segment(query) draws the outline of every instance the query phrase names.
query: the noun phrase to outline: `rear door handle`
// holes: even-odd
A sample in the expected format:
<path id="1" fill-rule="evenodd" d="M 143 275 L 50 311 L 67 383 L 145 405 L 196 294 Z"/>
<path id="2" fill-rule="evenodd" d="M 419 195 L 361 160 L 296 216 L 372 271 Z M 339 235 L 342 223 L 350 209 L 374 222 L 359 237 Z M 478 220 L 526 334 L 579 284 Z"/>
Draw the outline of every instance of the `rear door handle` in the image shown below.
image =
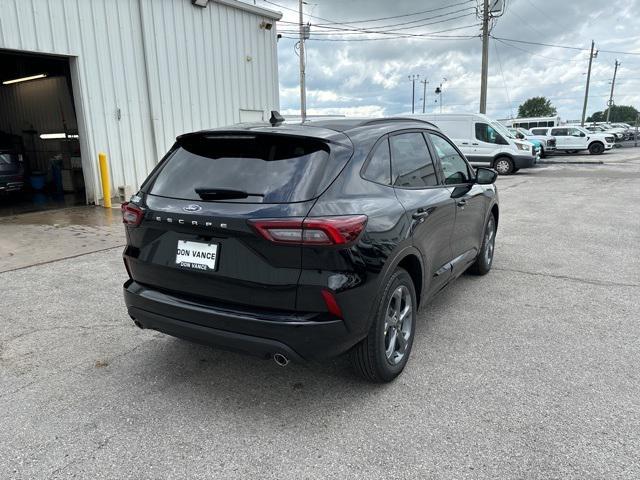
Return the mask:
<path id="1" fill-rule="evenodd" d="M 462 200 L 457 201 L 457 206 L 462 207 L 464 207 L 467 203 L 468 202 L 464 199 L 460 199 Z"/>
<path id="2" fill-rule="evenodd" d="M 472 145 L 476 146 L 480 145 L 477 143 L 472 143 Z"/>
<path id="3" fill-rule="evenodd" d="M 469 143 L 467 142 L 463 142 L 460 144 L 465 145 L 469 145 Z"/>

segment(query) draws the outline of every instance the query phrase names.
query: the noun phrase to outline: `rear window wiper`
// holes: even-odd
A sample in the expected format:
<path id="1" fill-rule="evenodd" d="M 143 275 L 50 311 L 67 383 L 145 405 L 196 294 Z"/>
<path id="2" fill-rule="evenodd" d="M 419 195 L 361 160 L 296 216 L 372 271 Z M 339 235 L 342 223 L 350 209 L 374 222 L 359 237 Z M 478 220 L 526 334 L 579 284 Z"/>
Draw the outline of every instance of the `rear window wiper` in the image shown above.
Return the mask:
<path id="1" fill-rule="evenodd" d="M 200 197 L 203 200 L 213 200 L 236 199 L 245 199 L 252 196 L 264 197 L 264 194 L 250 193 L 244 191 L 231 189 L 211 188 L 196 188 L 195 191 Z"/>

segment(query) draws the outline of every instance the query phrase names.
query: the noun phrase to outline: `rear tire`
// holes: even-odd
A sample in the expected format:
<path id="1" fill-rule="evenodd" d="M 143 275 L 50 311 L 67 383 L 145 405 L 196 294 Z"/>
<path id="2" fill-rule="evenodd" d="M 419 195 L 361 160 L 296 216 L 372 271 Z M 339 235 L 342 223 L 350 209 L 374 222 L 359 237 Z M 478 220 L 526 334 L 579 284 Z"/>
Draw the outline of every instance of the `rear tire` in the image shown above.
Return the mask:
<path id="1" fill-rule="evenodd" d="M 408 360 L 412 347 L 417 317 L 417 303 L 414 285 L 410 276 L 403 268 L 397 268 L 387 281 L 384 287 L 368 336 L 351 350 L 351 359 L 355 369 L 359 375 L 370 381 L 379 383 L 392 381 L 402 372 Z"/>
<path id="2" fill-rule="evenodd" d="M 605 149 L 604 144 L 603 144 L 599 142 L 594 142 L 589 146 L 589 150 L 590 154 L 595 155 L 599 155 L 603 153 Z"/>
<path id="3" fill-rule="evenodd" d="M 547 156 L 546 152 L 545 152 L 544 148 L 541 148 L 540 157 L 541 158 L 546 158 Z"/>
<path id="4" fill-rule="evenodd" d="M 469 272 L 476 275 L 486 275 L 491 269 L 494 255 L 496 231 L 497 232 L 495 216 L 491 213 L 485 227 L 485 231 L 481 248 L 475 261 L 468 269 Z"/>
<path id="5" fill-rule="evenodd" d="M 515 169 L 513 161 L 507 157 L 498 157 L 494 162 L 493 168 L 501 175 L 509 175 L 513 173 Z"/>

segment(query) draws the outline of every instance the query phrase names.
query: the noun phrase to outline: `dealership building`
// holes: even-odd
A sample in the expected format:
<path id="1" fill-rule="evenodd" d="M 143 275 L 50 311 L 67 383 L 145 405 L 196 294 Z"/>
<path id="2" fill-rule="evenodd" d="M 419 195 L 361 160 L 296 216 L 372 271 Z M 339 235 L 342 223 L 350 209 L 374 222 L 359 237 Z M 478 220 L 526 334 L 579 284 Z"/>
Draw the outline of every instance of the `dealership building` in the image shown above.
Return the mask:
<path id="1" fill-rule="evenodd" d="M 24 168 L 25 189 L 37 192 L 39 188 L 54 190 L 81 203 L 100 203 L 102 199 L 97 153 L 108 154 L 112 191 L 114 195 L 137 187 L 181 133 L 247 121 L 266 120 L 269 111 L 278 108 L 277 41 L 275 23 L 280 17 L 279 13 L 235 0 L 3 0 L 0 21 L 0 136 L 5 150 L 19 152 Z"/>

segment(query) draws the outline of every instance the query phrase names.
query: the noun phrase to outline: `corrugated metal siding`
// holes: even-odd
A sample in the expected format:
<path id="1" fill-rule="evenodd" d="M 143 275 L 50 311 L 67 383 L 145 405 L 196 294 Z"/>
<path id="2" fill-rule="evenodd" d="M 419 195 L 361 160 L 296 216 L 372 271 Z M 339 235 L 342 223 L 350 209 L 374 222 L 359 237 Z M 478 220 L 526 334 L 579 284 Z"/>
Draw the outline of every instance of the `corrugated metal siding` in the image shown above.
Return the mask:
<path id="1" fill-rule="evenodd" d="M 267 111 L 278 107 L 278 90 L 275 28 L 271 30 L 259 29 L 260 23 L 268 18 L 220 4 L 211 2 L 207 8 L 194 8 L 188 1 L 162 0 L 142 0 L 143 35 L 147 54 L 147 74 L 150 88 L 151 108 L 157 147 L 160 153 L 168 150 L 176 136 L 182 133 L 240 122 L 240 109 Z"/>
<path id="2" fill-rule="evenodd" d="M 101 196 L 95 161 L 100 150 L 109 154 L 113 185 L 139 185 L 179 133 L 239 122 L 240 109 L 267 111 L 278 107 L 278 89 L 275 27 L 271 31 L 258 28 L 262 20 L 274 20 L 227 5 L 230 1 L 212 2 L 204 9 L 192 6 L 190 0 L 0 0 L 0 48 L 70 56 L 79 130 L 89 201 Z"/>

